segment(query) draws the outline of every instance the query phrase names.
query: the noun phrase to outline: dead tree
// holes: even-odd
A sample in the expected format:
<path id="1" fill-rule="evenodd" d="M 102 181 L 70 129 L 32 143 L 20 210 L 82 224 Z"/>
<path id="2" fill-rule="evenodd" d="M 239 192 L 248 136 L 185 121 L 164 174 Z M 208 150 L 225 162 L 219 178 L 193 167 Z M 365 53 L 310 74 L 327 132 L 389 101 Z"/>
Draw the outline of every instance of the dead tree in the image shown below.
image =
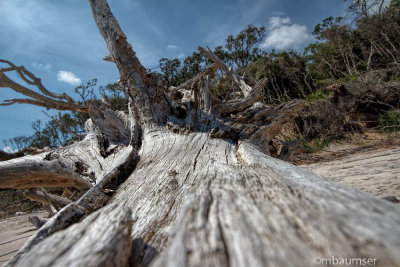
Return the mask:
<path id="1" fill-rule="evenodd" d="M 375 258 L 377 263 L 383 266 L 400 266 L 400 207 L 373 197 L 356 189 L 336 183 L 268 155 L 268 143 L 281 129 L 283 125 L 303 107 L 303 101 L 297 100 L 278 106 L 270 107 L 260 103 L 263 88 L 268 81 L 262 80 L 253 89 L 206 49 L 199 49 L 215 62 L 192 79 L 177 88 L 164 88 L 160 76 L 148 73 L 139 61 L 105 0 L 89 0 L 95 21 L 110 53 L 105 59 L 116 64 L 120 74 L 120 86 L 129 98 L 129 113 L 115 112 L 102 102 L 92 102 L 87 110 L 91 118 L 86 124 L 87 137 L 82 141 L 56 151 L 0 162 L 0 187 L 12 187 L 19 188 L 53 186 L 79 189 L 83 196 L 62 209 L 37 231 L 6 266 L 127 266 L 312 266 L 314 258 Z M 216 70 L 221 70 L 224 79 L 230 79 L 237 83 L 243 94 L 243 98 L 224 102 L 219 101 L 212 95 L 211 82 Z"/>

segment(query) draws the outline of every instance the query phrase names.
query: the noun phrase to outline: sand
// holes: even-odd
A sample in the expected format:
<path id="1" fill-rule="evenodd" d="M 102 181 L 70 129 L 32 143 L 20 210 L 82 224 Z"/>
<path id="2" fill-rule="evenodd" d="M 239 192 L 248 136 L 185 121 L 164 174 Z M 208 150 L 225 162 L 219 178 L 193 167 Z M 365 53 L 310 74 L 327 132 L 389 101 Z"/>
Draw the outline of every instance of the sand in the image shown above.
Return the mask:
<path id="1" fill-rule="evenodd" d="M 400 147 L 394 147 L 396 148 L 384 149 L 378 149 L 370 151 L 361 152 L 343 157 L 343 158 L 326 162 L 317 163 L 305 165 L 301 165 L 301 167 L 308 169 L 320 175 L 328 178 L 334 181 L 350 185 L 367 192 L 375 196 L 382 198 L 383 197 L 394 196 L 400 200 Z"/>
<path id="2" fill-rule="evenodd" d="M 44 212 L 40 212 L 36 213 L 16 216 L 0 220 L 0 265 L 2 265 L 15 255 L 18 250 L 36 230 L 33 226 L 28 220 L 29 216 L 35 215 L 43 218 L 48 213 Z"/>

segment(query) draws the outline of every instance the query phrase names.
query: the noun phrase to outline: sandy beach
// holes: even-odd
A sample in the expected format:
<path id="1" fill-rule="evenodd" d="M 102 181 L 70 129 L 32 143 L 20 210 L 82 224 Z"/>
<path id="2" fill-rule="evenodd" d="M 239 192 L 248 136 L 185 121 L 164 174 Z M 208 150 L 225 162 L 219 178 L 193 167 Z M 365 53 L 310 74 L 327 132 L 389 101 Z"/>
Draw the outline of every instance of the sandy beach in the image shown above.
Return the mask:
<path id="1" fill-rule="evenodd" d="M 28 220 L 29 216 L 35 215 L 41 217 L 47 216 L 47 212 L 39 212 L 37 213 L 20 215 L 0 220 L 0 265 L 5 264 L 18 250 L 36 230 L 33 226 Z"/>
<path id="2" fill-rule="evenodd" d="M 381 198 L 383 197 L 394 196 L 400 199 L 400 147 L 395 148 L 385 149 L 378 149 L 371 151 L 360 152 L 339 159 L 326 162 L 317 163 L 306 165 L 301 165 L 301 167 L 308 169 L 320 175 L 341 183 L 347 184 Z"/>

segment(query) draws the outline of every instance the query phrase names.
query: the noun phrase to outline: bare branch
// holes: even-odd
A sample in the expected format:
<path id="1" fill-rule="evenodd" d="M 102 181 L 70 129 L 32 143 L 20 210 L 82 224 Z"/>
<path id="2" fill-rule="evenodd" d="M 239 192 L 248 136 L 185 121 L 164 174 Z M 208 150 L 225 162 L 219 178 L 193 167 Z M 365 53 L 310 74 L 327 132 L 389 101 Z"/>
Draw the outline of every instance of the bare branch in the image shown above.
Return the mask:
<path id="1" fill-rule="evenodd" d="M 48 193 L 49 192 L 44 192 L 36 191 L 35 189 L 31 189 L 27 192 L 24 192 L 24 196 L 31 200 L 54 206 L 58 209 L 59 209 L 71 203 L 72 203 L 72 201 L 66 198 Z"/>
<path id="2" fill-rule="evenodd" d="M 71 97 L 66 94 L 55 94 L 49 91 L 42 85 L 41 80 L 28 71 L 23 66 L 19 67 L 15 66 L 16 65 L 11 62 L 0 58 L 0 63 L 6 64 L 10 67 L 0 69 L 0 87 L 4 87 L 9 88 L 13 90 L 18 93 L 22 94 L 31 98 L 32 99 L 16 99 L 6 100 L 0 104 L 4 106 L 11 105 L 17 103 L 21 104 L 22 103 L 35 105 L 47 108 L 47 109 L 68 110 L 79 112 L 87 113 L 88 111 L 87 107 L 77 104 Z M 25 82 L 29 85 L 34 86 L 39 89 L 42 94 L 36 92 L 14 81 L 5 75 L 5 73 L 10 71 L 15 71 L 21 78 Z"/>
<path id="3" fill-rule="evenodd" d="M 247 85 L 245 81 L 238 75 L 232 70 L 229 69 L 222 60 L 218 58 L 215 54 L 212 53 L 210 49 L 205 49 L 199 46 L 198 49 L 202 54 L 209 58 L 214 62 L 216 63 L 226 79 L 231 80 L 232 80 L 238 85 L 242 92 L 245 98 L 246 97 L 248 96 L 252 89 L 249 85 Z"/>
<path id="4" fill-rule="evenodd" d="M 167 118 L 167 112 L 170 107 L 168 102 L 164 95 L 164 88 L 161 77 L 154 75 L 148 75 L 146 70 L 140 62 L 115 18 L 110 9 L 106 0 L 89 0 L 95 22 L 108 47 L 109 54 L 105 59 L 115 63 L 120 73 L 120 83 L 125 93 L 131 97 L 133 109 L 138 125 L 165 122 Z"/>
<path id="5" fill-rule="evenodd" d="M 75 187 L 81 189 L 89 189 L 92 185 L 79 176 L 79 175 L 72 170 L 67 169 L 56 160 L 45 160 L 46 154 L 38 154 L 40 155 L 22 157 L 11 161 L 0 162 L 0 167 L 1 171 L 0 176 L 0 188 L 18 188 L 20 189 L 38 187 L 60 187 L 64 186 L 71 187 Z"/>
<path id="6" fill-rule="evenodd" d="M 65 100 L 69 102 L 74 102 L 74 101 L 71 97 L 64 93 L 65 94 L 56 94 L 49 91 L 45 88 L 41 82 L 41 79 L 37 77 L 27 70 L 24 66 L 16 67 L 12 62 L 5 60 L 0 59 L 0 62 L 8 64 L 12 70 L 16 70 L 21 78 L 26 82 L 31 85 L 33 85 L 37 86 L 40 91 L 45 95 L 61 100 Z"/>
<path id="7" fill-rule="evenodd" d="M 268 78 L 264 78 L 258 82 L 250 92 L 246 98 L 242 99 L 237 99 L 225 102 L 219 103 L 214 106 L 214 110 L 218 113 L 222 114 L 226 114 L 234 112 L 242 111 L 247 108 L 249 107 L 258 101 L 262 100 L 264 96 L 263 94 L 263 90 L 268 82 Z"/>
<path id="8" fill-rule="evenodd" d="M 30 216 L 29 219 L 29 221 L 33 224 L 36 229 L 40 229 L 43 225 L 47 223 L 48 220 L 46 219 L 42 219 L 36 216 Z"/>
<path id="9" fill-rule="evenodd" d="M 295 99 L 289 102 L 280 105 L 274 108 L 268 112 L 267 118 L 265 118 L 266 121 L 270 121 L 270 123 L 266 125 L 260 127 L 256 127 L 254 133 L 250 134 L 249 139 L 252 143 L 256 145 L 266 153 L 269 146 L 269 142 L 277 135 L 281 132 L 283 127 L 286 123 L 292 119 L 304 108 L 305 102 L 304 100 Z"/>
<path id="10" fill-rule="evenodd" d="M 106 60 L 114 62 L 118 68 L 121 76 L 121 80 L 130 79 L 137 88 L 144 88 L 147 80 L 148 80 L 146 71 L 135 54 L 125 35 L 121 29 L 117 21 L 111 11 L 106 0 L 89 0 L 89 1 L 96 24 L 107 45 L 110 54 L 106 58 Z"/>
<path id="11" fill-rule="evenodd" d="M 220 68 L 218 64 L 215 63 L 207 67 L 194 77 L 188 80 L 181 85 L 173 89 L 173 91 L 176 91 L 180 89 L 193 89 L 193 86 L 199 82 L 202 78 L 203 76 L 208 75 L 211 77 L 214 77 L 215 72 Z"/>
<path id="12" fill-rule="evenodd" d="M 39 101 L 31 99 L 7 99 L 0 103 L 0 106 L 7 106 L 15 104 L 30 104 L 43 107 L 47 109 L 53 109 L 60 110 L 66 111 L 64 110 L 79 112 L 86 113 L 88 112 L 88 108 L 83 106 L 73 105 L 59 101 L 54 101 L 50 102 L 46 101 Z"/>
<path id="13" fill-rule="evenodd" d="M 9 153 L 2 150 L 0 150 L 0 161 L 3 161 L 11 159 L 25 156 L 25 154 L 29 154 L 33 155 L 45 152 L 48 152 L 50 149 L 47 147 L 41 149 L 33 147 L 27 147 L 19 151 L 13 153 Z"/>

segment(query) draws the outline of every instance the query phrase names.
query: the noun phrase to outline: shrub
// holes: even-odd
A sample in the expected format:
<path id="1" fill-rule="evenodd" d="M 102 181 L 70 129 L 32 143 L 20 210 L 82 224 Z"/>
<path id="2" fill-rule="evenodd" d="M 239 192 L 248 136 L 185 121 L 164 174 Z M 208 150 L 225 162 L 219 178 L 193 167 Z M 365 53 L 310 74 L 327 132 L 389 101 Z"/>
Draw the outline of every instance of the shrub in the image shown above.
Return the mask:
<path id="1" fill-rule="evenodd" d="M 381 114 L 379 117 L 379 128 L 388 133 L 400 131 L 400 110 L 396 109 L 397 110 L 391 110 L 384 114 Z"/>

